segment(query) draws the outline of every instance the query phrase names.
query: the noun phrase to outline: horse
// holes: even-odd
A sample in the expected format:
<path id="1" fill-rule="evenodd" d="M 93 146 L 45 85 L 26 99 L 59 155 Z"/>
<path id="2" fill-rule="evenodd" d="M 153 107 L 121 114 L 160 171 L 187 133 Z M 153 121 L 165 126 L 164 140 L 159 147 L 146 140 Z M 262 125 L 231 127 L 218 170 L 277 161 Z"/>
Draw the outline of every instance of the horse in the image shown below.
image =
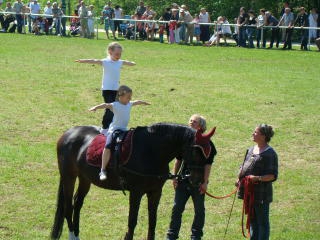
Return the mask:
<path id="1" fill-rule="evenodd" d="M 157 217 L 157 210 L 165 181 L 170 178 L 169 163 L 177 156 L 182 158 L 185 164 L 188 164 L 190 171 L 187 176 L 192 184 L 200 184 L 203 178 L 204 161 L 206 157 L 203 151 L 204 144 L 208 144 L 214 132 L 214 128 L 207 134 L 200 133 L 187 126 L 183 125 L 168 123 L 158 123 L 149 126 L 136 128 L 132 137 L 132 149 L 129 159 L 126 164 L 120 167 L 120 171 L 112 171 L 107 168 L 108 176 L 107 181 L 100 181 L 99 176 L 100 168 L 90 165 L 86 160 L 86 154 L 88 147 L 95 137 L 100 134 L 98 127 L 92 126 L 79 126 L 71 128 L 65 132 L 59 139 L 57 143 L 57 155 L 60 178 L 57 197 L 57 203 L 53 226 L 51 232 L 51 239 L 59 239 L 62 233 L 64 218 L 66 219 L 69 231 L 69 240 L 79 240 L 79 225 L 80 211 L 83 205 L 84 199 L 89 191 L 92 184 L 105 189 L 120 190 L 125 190 L 129 192 L 129 204 L 128 229 L 124 238 L 126 240 L 133 240 L 134 230 L 137 224 L 137 220 L 139 208 L 142 197 L 146 194 L 148 203 L 148 227 L 147 240 L 154 240 Z M 75 183 L 78 177 L 78 188 L 74 195 Z M 124 188 L 119 179 L 124 179 L 125 183 Z"/>

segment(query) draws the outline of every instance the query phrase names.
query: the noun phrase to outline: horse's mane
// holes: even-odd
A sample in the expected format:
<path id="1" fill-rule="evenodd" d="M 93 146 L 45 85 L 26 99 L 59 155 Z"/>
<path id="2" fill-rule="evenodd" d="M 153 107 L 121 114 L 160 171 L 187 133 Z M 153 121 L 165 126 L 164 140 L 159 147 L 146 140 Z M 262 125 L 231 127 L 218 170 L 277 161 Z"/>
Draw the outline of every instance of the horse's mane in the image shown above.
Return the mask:
<path id="1" fill-rule="evenodd" d="M 151 134 L 156 134 L 169 137 L 172 139 L 185 139 L 183 140 L 190 144 L 194 143 L 195 134 L 195 130 L 186 125 L 171 123 L 157 123 L 150 125 L 148 128 L 148 132 L 153 133 Z"/>

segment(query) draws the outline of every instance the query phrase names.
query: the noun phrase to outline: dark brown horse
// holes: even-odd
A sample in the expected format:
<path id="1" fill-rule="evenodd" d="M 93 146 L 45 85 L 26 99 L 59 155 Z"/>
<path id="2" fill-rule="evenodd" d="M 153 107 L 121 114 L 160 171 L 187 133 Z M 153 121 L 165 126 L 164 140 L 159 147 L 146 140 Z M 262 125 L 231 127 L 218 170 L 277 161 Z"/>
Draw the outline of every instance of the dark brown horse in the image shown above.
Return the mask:
<path id="1" fill-rule="evenodd" d="M 128 231 L 123 239 L 132 240 L 137 222 L 137 218 L 140 204 L 143 195 L 146 194 L 148 201 L 148 212 L 149 222 L 147 240 L 154 240 L 158 207 L 164 183 L 169 177 L 169 162 L 178 156 L 182 157 L 186 164 L 192 165 L 189 180 L 196 184 L 200 183 L 203 177 L 203 166 L 205 156 L 197 144 L 208 143 L 213 133 L 209 135 L 203 135 L 195 132 L 195 130 L 183 125 L 159 123 L 146 127 L 140 127 L 136 128 L 132 141 L 132 151 L 129 161 L 121 168 L 120 175 L 125 181 L 125 189 L 130 192 L 129 200 L 130 204 L 128 222 Z M 92 141 L 99 133 L 99 128 L 91 126 L 81 126 L 71 128 L 62 135 L 57 143 L 57 153 L 60 176 L 60 180 L 57 199 L 57 207 L 51 234 L 51 239 L 59 239 L 63 228 L 64 218 L 66 218 L 69 230 L 69 239 L 79 240 L 79 223 L 80 211 L 85 197 L 89 191 L 91 184 L 107 189 L 122 190 L 119 178 L 119 172 L 108 170 L 108 179 L 105 181 L 99 181 L 99 174 L 100 168 L 88 164 L 86 160 L 86 153 L 89 145 Z M 77 191 L 74 195 L 75 182 L 78 177 L 79 183 Z"/>

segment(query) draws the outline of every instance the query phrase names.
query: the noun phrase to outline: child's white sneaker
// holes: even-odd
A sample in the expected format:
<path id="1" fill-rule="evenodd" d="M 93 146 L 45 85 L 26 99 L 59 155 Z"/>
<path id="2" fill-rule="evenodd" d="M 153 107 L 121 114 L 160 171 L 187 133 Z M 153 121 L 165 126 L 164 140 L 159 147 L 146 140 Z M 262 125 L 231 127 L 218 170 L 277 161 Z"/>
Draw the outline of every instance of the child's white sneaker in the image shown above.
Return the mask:
<path id="1" fill-rule="evenodd" d="M 101 170 L 100 174 L 99 172 L 99 177 L 101 181 L 103 181 L 107 179 L 107 176 L 106 171 Z"/>

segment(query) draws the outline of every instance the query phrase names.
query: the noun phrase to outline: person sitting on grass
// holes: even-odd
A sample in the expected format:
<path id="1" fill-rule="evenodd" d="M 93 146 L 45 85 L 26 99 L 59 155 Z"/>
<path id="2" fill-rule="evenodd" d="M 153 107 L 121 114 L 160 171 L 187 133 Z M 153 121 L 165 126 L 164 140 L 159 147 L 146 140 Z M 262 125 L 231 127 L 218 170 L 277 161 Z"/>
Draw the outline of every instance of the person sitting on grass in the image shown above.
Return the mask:
<path id="1" fill-rule="evenodd" d="M 115 130 L 119 130 L 126 131 L 130 117 L 130 113 L 131 107 L 138 105 L 150 105 L 149 103 L 141 100 L 131 101 L 132 94 L 132 90 L 127 86 L 123 85 L 119 87 L 117 94 L 117 98 L 115 102 L 109 103 L 103 103 L 90 108 L 89 111 L 95 111 L 98 109 L 110 109 L 114 114 L 112 122 L 109 127 L 108 131 L 106 135 L 106 144 L 102 156 L 102 162 L 101 171 L 99 175 L 101 181 L 107 180 L 106 167 L 110 159 L 114 133 Z"/>
<path id="2" fill-rule="evenodd" d="M 10 13 L 7 13 L 3 15 L 3 21 L 1 22 L 2 26 L 2 30 L 0 31 L 4 32 L 7 32 L 10 26 L 10 23 L 15 21 L 15 19 L 14 15 Z M 14 11 L 10 2 L 7 2 L 6 5 L 6 7 L 4 11 L 7 12 L 12 12 Z M 15 32 L 15 29 L 14 30 Z"/>
<path id="3" fill-rule="evenodd" d="M 221 16 L 220 15 L 217 19 L 216 24 L 216 28 L 214 33 L 211 37 L 208 42 L 203 45 L 206 46 L 210 47 L 214 45 L 217 45 L 217 47 L 220 43 L 220 39 L 223 38 L 225 42 L 225 46 L 226 44 L 226 38 L 227 36 L 231 36 L 231 30 L 228 22 L 225 17 Z M 224 25 L 225 24 L 227 25 Z"/>

